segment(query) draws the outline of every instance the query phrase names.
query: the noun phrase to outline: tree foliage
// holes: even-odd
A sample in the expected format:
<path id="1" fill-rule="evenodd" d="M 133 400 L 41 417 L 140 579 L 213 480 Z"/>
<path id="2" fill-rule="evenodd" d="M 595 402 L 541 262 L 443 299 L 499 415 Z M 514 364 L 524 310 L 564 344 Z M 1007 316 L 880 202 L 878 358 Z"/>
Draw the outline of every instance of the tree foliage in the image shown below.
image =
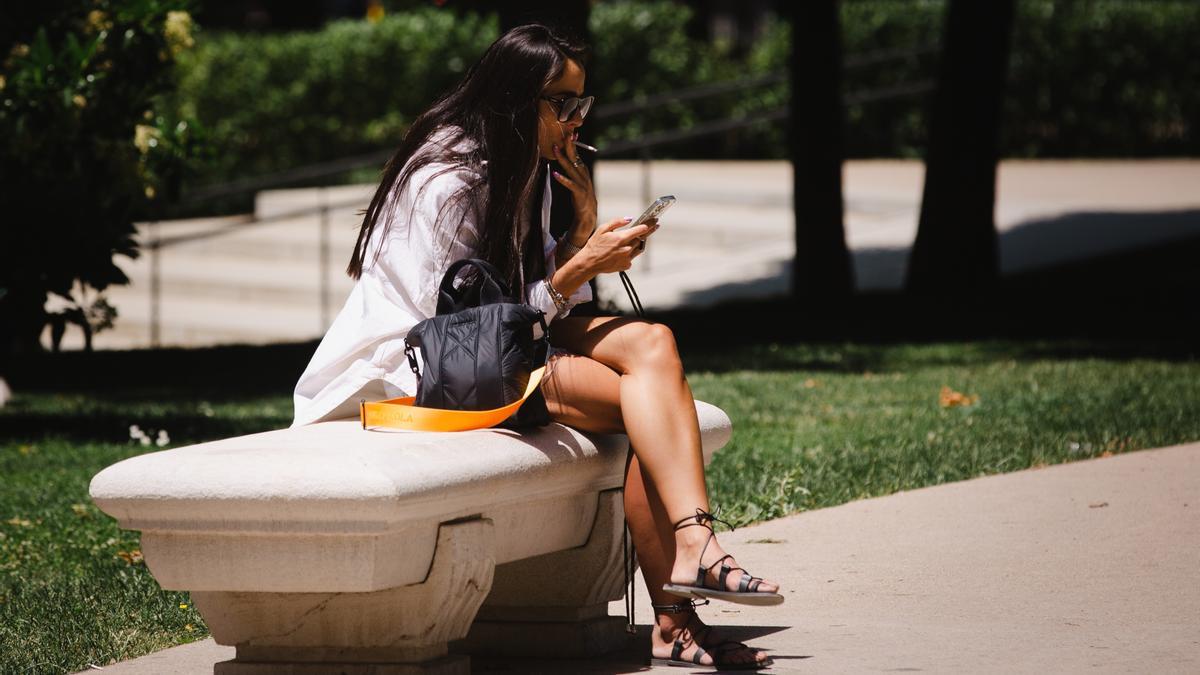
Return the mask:
<path id="1" fill-rule="evenodd" d="M 114 262 L 114 256 L 138 257 L 134 220 L 158 200 L 178 191 L 179 177 L 187 157 L 195 153 L 196 139 L 192 126 L 155 106 L 157 97 L 171 87 L 175 56 L 192 45 L 191 22 L 186 0 L 62 0 L 44 3 L 16 3 L 6 11 L 0 41 L 0 213 L 4 214 L 0 231 L 0 351 L 37 349 L 39 335 L 48 321 L 55 326 L 54 335 L 61 336 L 63 322 L 84 324 L 86 333 L 111 323 L 112 313 L 98 292 L 129 280 Z M 59 310 L 45 308 L 48 294 L 60 297 Z"/>

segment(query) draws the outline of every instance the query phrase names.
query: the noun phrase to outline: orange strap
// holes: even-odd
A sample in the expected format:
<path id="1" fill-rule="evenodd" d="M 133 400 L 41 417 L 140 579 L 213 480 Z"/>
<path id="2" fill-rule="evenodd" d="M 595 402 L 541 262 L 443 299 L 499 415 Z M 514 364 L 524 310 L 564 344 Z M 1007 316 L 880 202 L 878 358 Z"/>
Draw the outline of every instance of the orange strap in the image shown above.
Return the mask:
<path id="1" fill-rule="evenodd" d="M 384 427 L 421 431 L 462 431 L 492 427 L 510 417 L 539 386 L 545 371 L 544 365 L 531 373 L 526 389 L 521 398 L 503 407 L 485 411 L 458 411 L 414 406 L 415 397 L 404 397 L 375 402 L 361 402 L 360 411 L 363 428 Z"/>

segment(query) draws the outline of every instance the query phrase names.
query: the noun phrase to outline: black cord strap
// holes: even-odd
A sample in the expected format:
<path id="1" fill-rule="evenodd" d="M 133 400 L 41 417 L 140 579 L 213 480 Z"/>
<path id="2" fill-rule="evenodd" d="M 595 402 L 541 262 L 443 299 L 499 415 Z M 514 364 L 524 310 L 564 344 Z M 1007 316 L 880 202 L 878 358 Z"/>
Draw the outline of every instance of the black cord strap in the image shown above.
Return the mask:
<path id="1" fill-rule="evenodd" d="M 644 311 L 642 305 L 634 287 L 626 272 L 620 271 L 619 276 L 626 291 L 630 299 L 633 308 L 638 317 L 644 317 Z"/>
<path id="2" fill-rule="evenodd" d="M 634 584 L 636 549 L 629 539 L 628 519 L 626 515 L 623 531 L 623 550 L 624 558 L 623 563 L 625 576 L 627 621 L 626 632 L 630 634 L 636 634 L 636 629 L 634 621 L 635 609 L 635 593 Z M 619 275 L 623 285 L 629 297 L 633 308 L 638 317 L 644 318 L 644 310 L 631 281 L 625 271 L 620 271 Z M 633 456 L 633 448 L 630 442 L 626 466 L 626 476 Z"/>
<path id="3" fill-rule="evenodd" d="M 665 605 L 652 603 L 652 607 L 656 612 L 669 613 L 686 613 L 693 612 L 699 607 L 710 604 L 709 600 L 698 601 L 694 599 L 683 599 L 677 603 Z"/>

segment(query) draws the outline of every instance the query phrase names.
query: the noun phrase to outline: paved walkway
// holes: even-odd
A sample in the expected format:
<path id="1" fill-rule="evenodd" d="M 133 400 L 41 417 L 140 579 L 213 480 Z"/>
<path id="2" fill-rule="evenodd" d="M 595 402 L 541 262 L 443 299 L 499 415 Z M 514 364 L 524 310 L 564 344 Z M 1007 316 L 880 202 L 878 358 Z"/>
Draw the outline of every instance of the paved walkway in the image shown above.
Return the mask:
<path id="1" fill-rule="evenodd" d="M 737 637 L 772 651 L 776 672 L 834 673 L 845 672 L 1043 673 L 1104 672 L 1200 673 L 1200 447 L 1198 443 L 1043 468 L 922 489 L 800 514 L 729 533 L 723 539 L 745 567 L 782 582 L 788 601 L 776 608 L 748 608 L 725 604 L 706 607 L 702 614 Z M 646 630 L 624 652 L 595 662 L 474 660 L 476 672 L 617 673 L 645 671 Z M 103 669 L 117 674 L 212 673 L 212 663 L 232 657 L 233 650 L 204 640 Z M 638 599 L 638 623 L 645 627 L 651 620 L 645 590 Z M 621 603 L 614 603 L 610 613 L 622 614 Z"/>
<path id="2" fill-rule="evenodd" d="M 319 338 L 344 301 L 352 284 L 343 271 L 353 248 L 359 216 L 373 192 L 371 186 L 266 191 L 257 195 L 257 217 L 281 216 L 279 221 L 235 229 L 232 234 L 168 247 L 161 253 L 161 345 L 198 346 L 237 342 L 258 343 Z M 788 292 L 794 251 L 791 164 L 779 161 L 653 161 L 645 178 L 641 162 L 606 161 L 596 168 L 601 220 L 639 213 L 653 197 L 670 192 L 679 199 L 629 273 L 647 310 L 701 306 L 736 298 L 761 297 Z M 1144 161 L 1004 161 L 999 166 L 996 211 L 1002 273 L 1007 274 L 1200 235 L 1200 160 L 1148 160 Z M 924 169 L 919 161 L 847 161 L 844 166 L 846 240 L 851 252 L 858 288 L 865 290 L 900 288 L 917 225 Z M 120 312 L 115 328 L 95 336 L 99 350 L 149 346 L 151 318 L 151 255 L 134 261 L 117 258 L 132 280 L 131 286 L 111 288 L 108 296 Z M 140 228 L 143 239 L 175 236 L 235 226 L 249 217 L 168 222 Z M 321 287 L 319 217 L 282 217 L 317 204 L 336 205 L 330 215 L 328 286 Z M 628 301 L 616 275 L 600 276 L 600 295 L 627 309 Z M 77 329 L 68 329 L 64 348 L 79 349 L 83 337 Z"/>

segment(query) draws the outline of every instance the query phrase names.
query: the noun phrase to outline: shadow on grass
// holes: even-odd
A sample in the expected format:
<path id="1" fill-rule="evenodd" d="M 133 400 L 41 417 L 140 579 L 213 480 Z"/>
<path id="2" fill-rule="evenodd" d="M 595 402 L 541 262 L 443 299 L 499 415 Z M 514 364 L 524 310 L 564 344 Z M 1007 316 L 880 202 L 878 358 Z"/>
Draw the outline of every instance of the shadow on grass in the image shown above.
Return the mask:
<path id="1" fill-rule="evenodd" d="M 0 413 L 0 437 L 17 439 L 61 438 L 65 440 L 112 443 L 129 443 L 131 423 L 147 430 L 167 430 L 173 445 L 206 441 L 285 427 L 291 423 L 290 397 L 297 379 L 317 346 L 315 342 L 261 346 L 231 346 L 210 348 L 48 353 L 27 356 L 10 364 L 2 373 L 19 396 Z"/>
<path id="2" fill-rule="evenodd" d="M 0 436 L 20 442 L 33 442 L 56 439 L 74 442 L 109 443 L 126 443 L 130 441 L 130 424 L 136 424 L 152 436 L 159 430 L 168 430 L 172 446 L 202 442 L 284 428 L 291 424 L 291 415 L 249 416 L 233 418 L 220 415 L 210 417 L 199 414 L 183 414 L 169 409 L 157 414 L 131 411 L 127 408 L 119 407 L 85 414 L 68 414 L 53 412 L 15 410 L 0 416 Z M 156 450 L 152 444 L 147 450 Z"/>
<path id="3" fill-rule="evenodd" d="M 38 392 L 83 392 L 100 394 L 106 397 L 150 396 L 173 393 L 177 399 L 182 391 L 199 400 L 232 402 L 252 399 L 267 395 L 289 395 L 316 348 L 317 341 L 268 345 L 238 345 L 202 348 L 173 348 L 115 351 L 45 353 L 26 356 L 12 362 L 2 371 L 15 390 Z"/>

